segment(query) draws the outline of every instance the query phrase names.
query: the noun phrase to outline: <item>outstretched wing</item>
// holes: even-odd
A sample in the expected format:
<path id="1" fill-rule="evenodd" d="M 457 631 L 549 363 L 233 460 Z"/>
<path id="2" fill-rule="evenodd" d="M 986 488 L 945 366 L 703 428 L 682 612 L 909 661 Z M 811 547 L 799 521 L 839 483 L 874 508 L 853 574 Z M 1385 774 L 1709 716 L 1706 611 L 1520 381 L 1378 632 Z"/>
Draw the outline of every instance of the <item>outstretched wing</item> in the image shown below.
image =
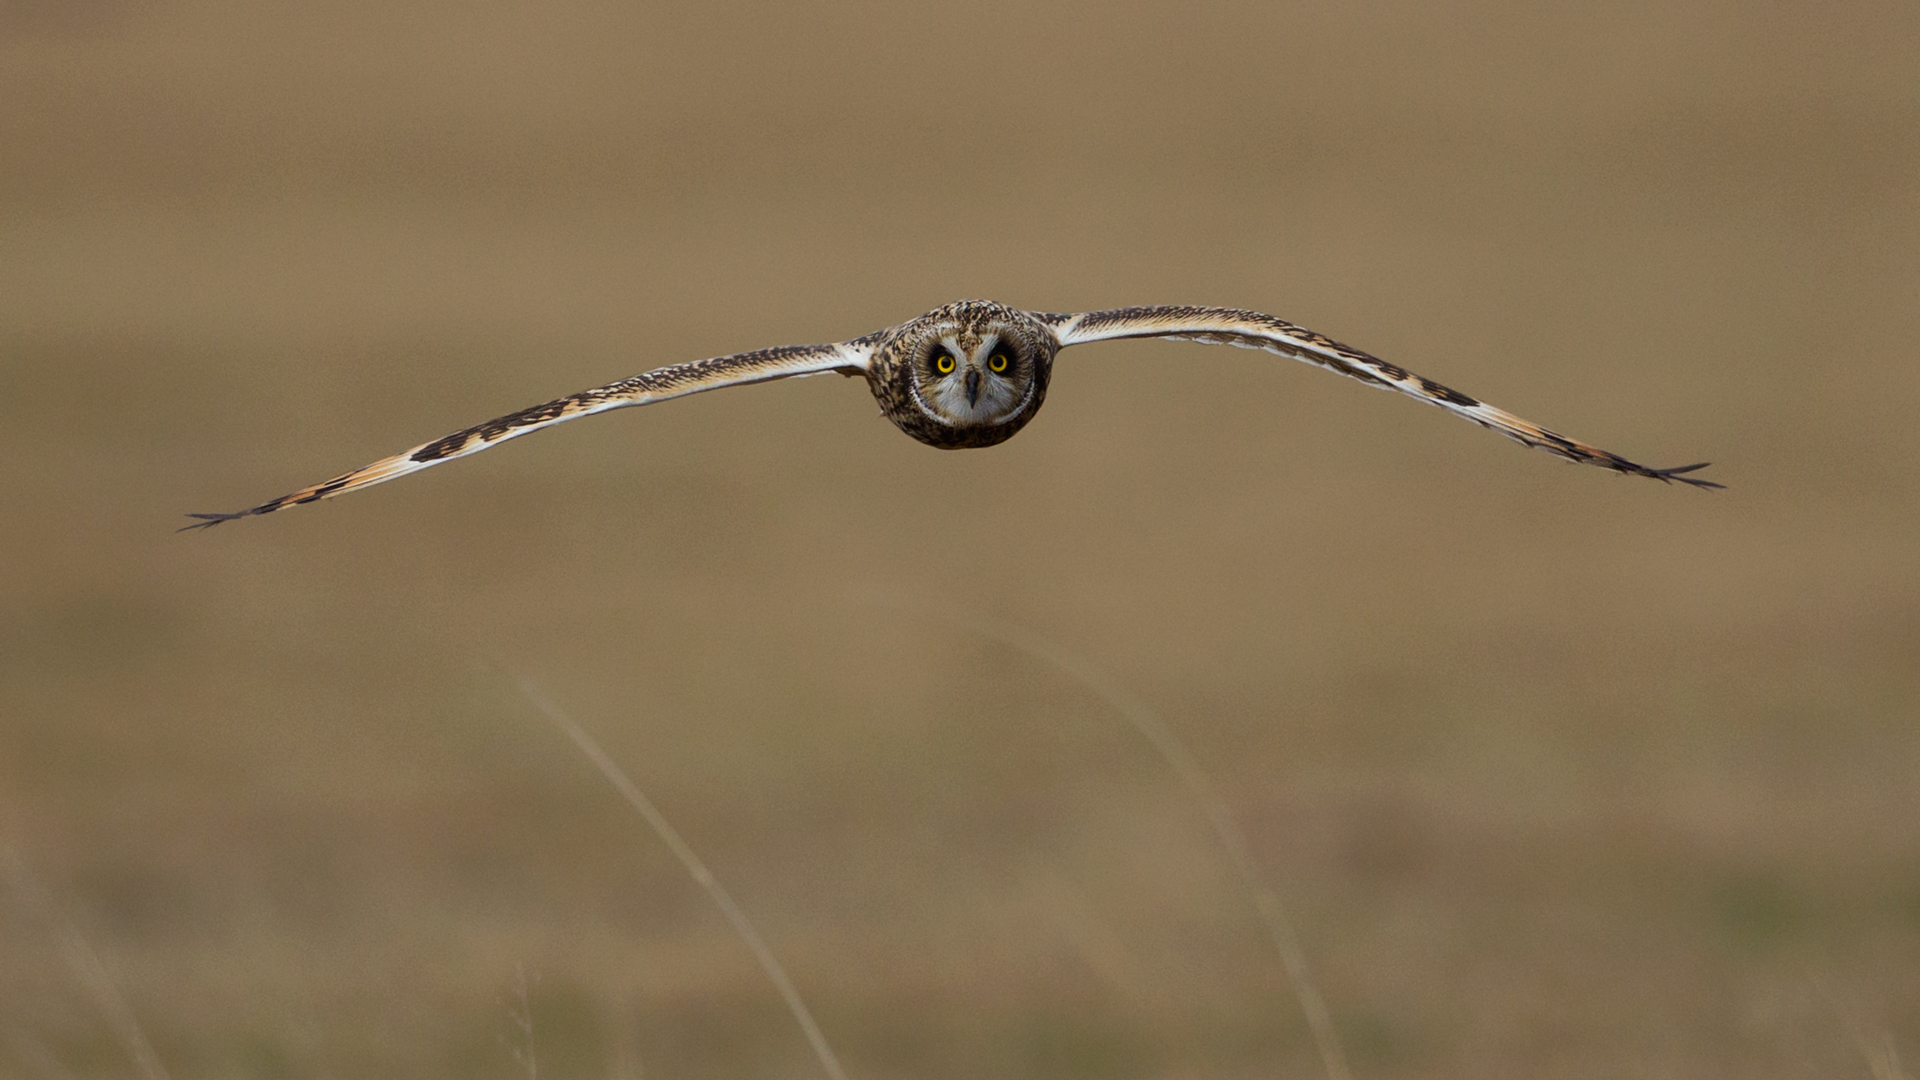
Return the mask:
<path id="1" fill-rule="evenodd" d="M 1684 475 L 1705 467 L 1706 463 L 1663 469 L 1648 468 L 1602 449 L 1574 440 L 1353 348 L 1270 315 L 1252 311 L 1211 307 L 1151 306 L 1098 311 L 1071 315 L 1041 315 L 1053 328 L 1061 346 L 1121 338 L 1161 337 L 1261 349 L 1310 363 L 1379 387 L 1392 389 L 1440 407 L 1531 447 L 1539 448 L 1569 460 L 1666 481 L 1678 481 L 1701 488 L 1720 488 L 1724 485 Z"/>
<path id="2" fill-rule="evenodd" d="M 290 505 L 308 503 L 354 491 L 464 456 L 542 428 L 587 415 L 622 408 L 639 406 L 720 388 L 833 371 L 851 375 L 864 372 L 873 352 L 868 338 L 838 344 L 787 346 L 725 356 L 661 368 L 515 412 L 465 429 L 323 482 L 236 513 L 199 513 L 187 515 L 201 520 L 180 530 L 203 528 L 243 517 L 268 513 Z"/>

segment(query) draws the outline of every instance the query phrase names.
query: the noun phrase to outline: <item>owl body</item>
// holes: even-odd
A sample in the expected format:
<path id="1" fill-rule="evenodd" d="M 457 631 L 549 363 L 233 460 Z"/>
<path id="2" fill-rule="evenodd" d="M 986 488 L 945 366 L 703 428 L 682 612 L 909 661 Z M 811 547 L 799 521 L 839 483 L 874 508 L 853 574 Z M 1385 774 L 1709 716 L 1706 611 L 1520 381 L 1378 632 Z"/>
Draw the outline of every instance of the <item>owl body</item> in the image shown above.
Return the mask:
<path id="1" fill-rule="evenodd" d="M 967 300 L 944 306 L 878 335 L 866 373 L 870 388 L 888 420 L 920 442 L 942 449 L 981 448 L 1008 440 L 1030 422 L 1044 402 L 1059 342 L 1041 315 L 989 301 Z"/>

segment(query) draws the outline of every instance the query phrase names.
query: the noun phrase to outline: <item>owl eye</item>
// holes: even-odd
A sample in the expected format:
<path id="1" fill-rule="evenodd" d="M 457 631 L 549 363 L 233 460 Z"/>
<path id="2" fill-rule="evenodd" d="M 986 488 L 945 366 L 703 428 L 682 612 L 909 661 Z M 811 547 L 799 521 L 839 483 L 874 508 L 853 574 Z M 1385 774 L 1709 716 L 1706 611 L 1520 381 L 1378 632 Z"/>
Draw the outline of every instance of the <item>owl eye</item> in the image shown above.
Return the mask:
<path id="1" fill-rule="evenodd" d="M 955 370 L 956 362 L 951 354 L 941 351 L 934 356 L 931 365 L 936 373 L 942 375 L 950 374 Z"/>
<path id="2" fill-rule="evenodd" d="M 1006 372 L 1010 365 L 1010 360 L 1007 354 L 1003 352 L 994 352 L 988 362 L 989 370 L 997 374 Z"/>

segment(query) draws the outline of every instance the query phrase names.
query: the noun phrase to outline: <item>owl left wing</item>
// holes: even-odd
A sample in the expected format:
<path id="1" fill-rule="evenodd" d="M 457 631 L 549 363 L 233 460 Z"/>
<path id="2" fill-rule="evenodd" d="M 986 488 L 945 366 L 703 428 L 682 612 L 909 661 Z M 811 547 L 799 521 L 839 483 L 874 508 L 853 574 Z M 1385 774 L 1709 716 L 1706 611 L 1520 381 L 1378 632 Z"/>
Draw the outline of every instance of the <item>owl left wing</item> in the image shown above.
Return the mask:
<path id="1" fill-rule="evenodd" d="M 1395 390 L 1439 407 L 1528 446 L 1542 449 L 1568 460 L 1594 465 L 1620 472 L 1711 489 L 1724 485 L 1684 475 L 1707 466 L 1703 463 L 1664 469 L 1648 468 L 1613 453 L 1567 437 L 1324 336 L 1267 314 L 1239 309 L 1175 306 L 1148 306 L 1063 315 L 1039 315 L 1053 330 L 1061 347 L 1111 339 L 1158 337 L 1260 349 L 1310 363 L 1382 388 Z"/>
<path id="2" fill-rule="evenodd" d="M 843 343 L 778 347 L 664 367 L 502 416 L 451 434 L 325 481 L 239 512 L 188 514 L 199 521 L 179 531 L 209 527 L 226 521 L 273 512 L 287 506 L 313 502 L 368 487 L 457 458 L 558 423 L 616 409 L 640 406 L 721 388 L 833 371 L 851 375 L 864 372 L 873 352 L 871 336 Z"/>

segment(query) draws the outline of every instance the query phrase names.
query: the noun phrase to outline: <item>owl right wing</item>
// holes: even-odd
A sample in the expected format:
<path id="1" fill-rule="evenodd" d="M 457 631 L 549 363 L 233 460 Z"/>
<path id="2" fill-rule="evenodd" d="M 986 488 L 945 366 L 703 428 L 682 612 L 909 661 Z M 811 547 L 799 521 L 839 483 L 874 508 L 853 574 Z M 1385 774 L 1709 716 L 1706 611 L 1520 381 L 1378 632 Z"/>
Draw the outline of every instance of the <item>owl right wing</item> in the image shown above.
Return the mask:
<path id="1" fill-rule="evenodd" d="M 849 375 L 864 373 L 873 354 L 873 335 L 835 344 L 787 346 L 730 355 L 665 367 L 505 415 L 437 439 L 325 481 L 239 512 L 188 514 L 199 520 L 179 531 L 203 528 L 244 517 L 269 513 L 287 506 L 313 502 L 368 487 L 457 458 L 558 423 L 616 409 L 640 406 L 721 388 L 834 371 Z"/>
<path id="2" fill-rule="evenodd" d="M 1514 440 L 1576 462 L 1591 464 L 1619 472 L 1711 489 L 1724 485 L 1684 475 L 1707 466 L 1703 463 L 1664 469 L 1648 468 L 1613 453 L 1567 437 L 1324 336 L 1278 318 L 1255 311 L 1210 307 L 1154 306 L 1107 310 L 1067 315 L 1037 314 L 1054 331 L 1061 347 L 1103 340 L 1152 337 L 1188 340 L 1260 349 L 1307 362 L 1381 388 L 1391 389 L 1439 407 Z"/>

